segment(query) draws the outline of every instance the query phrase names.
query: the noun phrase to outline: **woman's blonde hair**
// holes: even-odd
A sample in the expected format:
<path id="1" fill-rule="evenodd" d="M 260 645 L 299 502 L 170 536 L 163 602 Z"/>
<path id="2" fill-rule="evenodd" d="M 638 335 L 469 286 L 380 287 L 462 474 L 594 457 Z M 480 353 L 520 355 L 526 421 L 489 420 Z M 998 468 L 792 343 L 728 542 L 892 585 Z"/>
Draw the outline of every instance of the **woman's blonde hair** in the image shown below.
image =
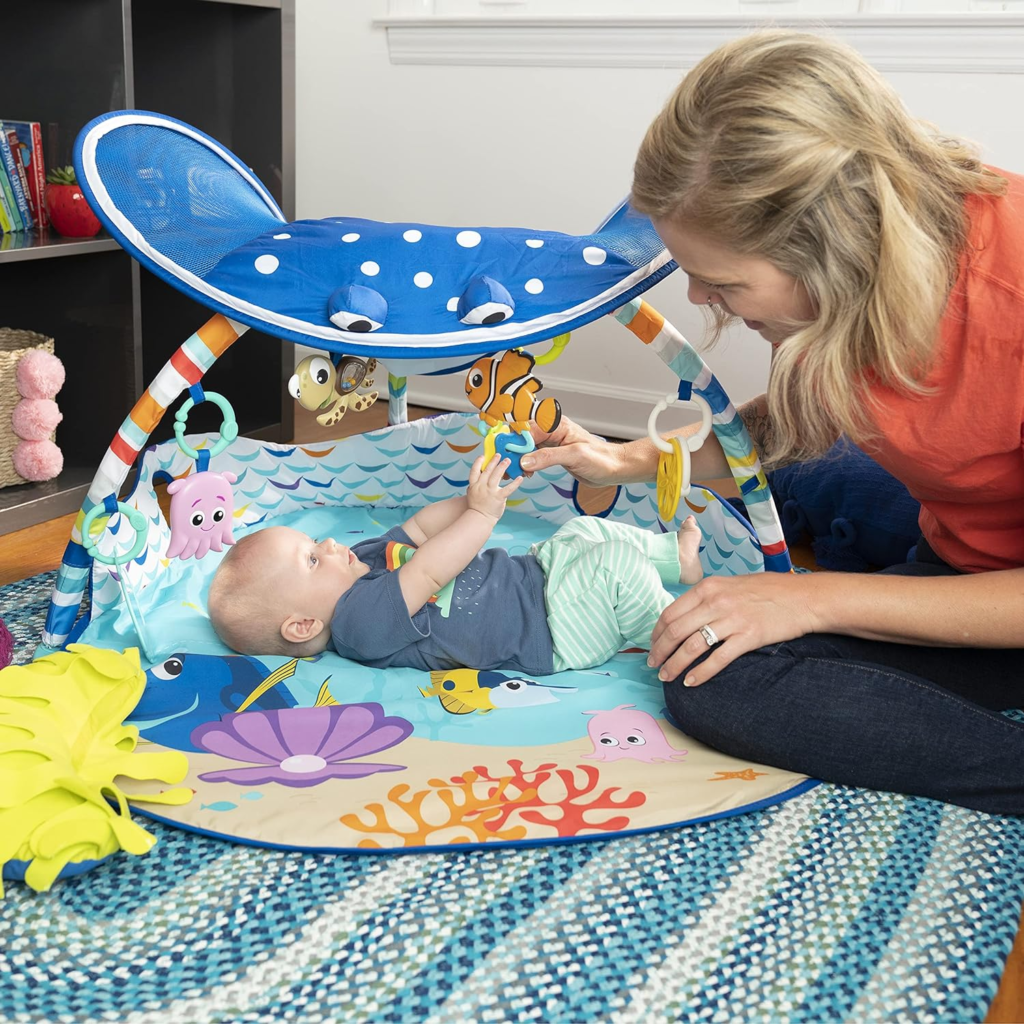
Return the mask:
<path id="1" fill-rule="evenodd" d="M 633 206 L 650 215 L 695 225 L 743 254 L 763 257 L 802 282 L 817 313 L 813 322 L 794 325 L 795 331 L 775 353 L 767 392 L 776 442 L 766 461 L 778 465 L 825 452 L 841 431 L 861 440 L 872 434 L 866 389 L 858 386 L 866 374 L 886 384 L 921 393 L 945 303 L 966 244 L 965 196 L 1005 193 L 1006 180 L 984 168 L 967 143 L 943 136 L 908 114 L 894 90 L 851 47 L 811 34 L 774 30 L 754 33 L 718 48 L 689 72 L 648 131 L 635 160 Z M 722 317 L 711 340 L 721 332 Z"/>

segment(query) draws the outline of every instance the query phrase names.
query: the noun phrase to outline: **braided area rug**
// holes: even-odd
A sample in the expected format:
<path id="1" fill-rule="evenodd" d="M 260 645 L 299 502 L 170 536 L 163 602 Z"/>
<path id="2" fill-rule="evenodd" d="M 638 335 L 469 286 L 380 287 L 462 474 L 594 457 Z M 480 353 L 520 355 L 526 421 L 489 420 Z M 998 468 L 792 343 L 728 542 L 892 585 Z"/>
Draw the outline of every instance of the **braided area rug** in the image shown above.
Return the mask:
<path id="1" fill-rule="evenodd" d="M 40 895 L 14 882 L 0 906 L 0 1019 L 7 1021 L 360 1021 L 959 1021 L 984 1019 L 1014 939 L 1024 890 L 1024 820 L 982 814 L 924 799 L 824 785 L 782 804 L 739 816 L 646 835 L 560 846 L 396 856 L 314 855 L 241 846 L 142 821 L 160 840 L 146 857 L 117 857 Z M 0 611 L 27 661 L 38 635 L 53 575 L 46 574 L 0 590 Z"/>

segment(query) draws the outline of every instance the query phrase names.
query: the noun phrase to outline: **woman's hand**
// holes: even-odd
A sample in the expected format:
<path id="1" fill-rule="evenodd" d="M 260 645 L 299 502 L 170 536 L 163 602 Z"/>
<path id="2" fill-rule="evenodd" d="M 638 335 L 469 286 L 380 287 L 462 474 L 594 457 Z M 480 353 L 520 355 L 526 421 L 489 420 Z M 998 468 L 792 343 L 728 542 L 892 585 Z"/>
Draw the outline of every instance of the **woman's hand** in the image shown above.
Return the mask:
<path id="1" fill-rule="evenodd" d="M 826 631 L 815 613 L 812 600 L 814 583 L 809 576 L 767 572 L 737 577 L 706 577 L 665 609 L 653 630 L 648 665 L 660 668 L 659 678 L 664 681 L 682 677 L 686 686 L 703 684 L 739 656 L 764 646 L 789 640 L 809 633 Z M 708 625 L 720 642 L 701 664 L 687 672 L 691 663 L 708 650 L 708 643 L 699 630 Z"/>
<path id="2" fill-rule="evenodd" d="M 504 512 L 507 498 L 522 484 L 523 477 L 517 477 L 502 488 L 501 480 L 510 463 L 509 459 L 500 459 L 495 454 L 485 467 L 483 456 L 477 458 L 471 467 L 467 491 L 467 503 L 469 508 L 492 518 L 496 521 L 500 519 Z"/>
<path id="3" fill-rule="evenodd" d="M 542 430 L 531 420 L 530 429 L 539 450 L 522 457 L 521 466 L 528 476 L 537 471 L 555 466 L 563 466 L 577 479 L 584 483 L 599 486 L 622 483 L 622 462 L 623 446 L 605 441 L 563 415 L 557 428 L 550 433 Z"/>

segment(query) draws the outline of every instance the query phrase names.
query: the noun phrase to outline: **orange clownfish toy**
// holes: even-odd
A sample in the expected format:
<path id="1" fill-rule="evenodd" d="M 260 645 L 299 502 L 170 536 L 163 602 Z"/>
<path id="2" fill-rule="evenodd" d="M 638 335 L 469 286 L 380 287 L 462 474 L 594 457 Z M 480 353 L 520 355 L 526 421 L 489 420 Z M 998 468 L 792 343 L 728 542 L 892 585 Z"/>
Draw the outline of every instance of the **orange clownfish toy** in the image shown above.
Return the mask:
<path id="1" fill-rule="evenodd" d="M 518 434 L 526 431 L 532 418 L 543 431 L 551 432 L 558 426 L 561 416 L 560 404 L 553 398 L 537 399 L 536 394 L 544 386 L 532 373 L 535 361 L 533 356 L 520 349 L 512 349 L 497 357 L 486 357 L 479 360 L 470 368 L 466 380 L 466 393 L 471 403 L 480 410 L 480 417 L 492 427 L 507 422 Z"/>

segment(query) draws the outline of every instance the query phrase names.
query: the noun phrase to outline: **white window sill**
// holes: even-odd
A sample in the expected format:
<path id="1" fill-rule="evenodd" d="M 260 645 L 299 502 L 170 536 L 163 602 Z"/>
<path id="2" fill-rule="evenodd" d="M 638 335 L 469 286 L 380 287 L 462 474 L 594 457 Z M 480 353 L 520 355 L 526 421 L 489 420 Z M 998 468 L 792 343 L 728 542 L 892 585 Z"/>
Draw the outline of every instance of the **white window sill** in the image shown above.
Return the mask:
<path id="1" fill-rule="evenodd" d="M 375 19 L 373 25 L 386 31 L 392 64 L 672 68 L 686 68 L 723 42 L 763 24 L 831 34 L 854 46 L 881 72 L 1024 73 L 1024 14 L 985 13 L 960 15 L 861 14 L 841 17 L 777 16 L 763 23 L 744 15 L 706 16 L 548 16 L 497 14 L 492 16 L 392 15 Z"/>

